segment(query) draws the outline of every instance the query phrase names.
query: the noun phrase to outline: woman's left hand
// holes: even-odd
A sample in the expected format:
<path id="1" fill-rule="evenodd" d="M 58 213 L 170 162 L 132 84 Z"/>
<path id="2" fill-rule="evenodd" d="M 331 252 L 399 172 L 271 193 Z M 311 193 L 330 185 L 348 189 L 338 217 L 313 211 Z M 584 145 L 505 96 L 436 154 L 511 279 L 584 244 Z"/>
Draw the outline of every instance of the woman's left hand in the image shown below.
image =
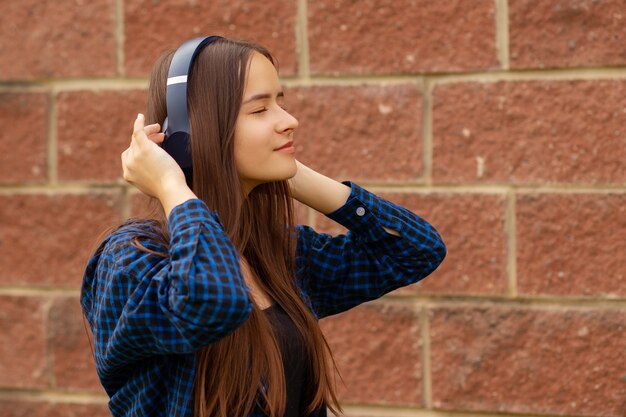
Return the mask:
<path id="1" fill-rule="evenodd" d="M 305 166 L 299 161 L 295 160 L 297 168 L 297 172 L 296 173 L 292 178 L 288 179 L 288 184 L 289 184 L 292 195 L 296 199 L 295 194 L 297 193 L 298 179 L 299 176 L 302 176 L 303 170 Z"/>

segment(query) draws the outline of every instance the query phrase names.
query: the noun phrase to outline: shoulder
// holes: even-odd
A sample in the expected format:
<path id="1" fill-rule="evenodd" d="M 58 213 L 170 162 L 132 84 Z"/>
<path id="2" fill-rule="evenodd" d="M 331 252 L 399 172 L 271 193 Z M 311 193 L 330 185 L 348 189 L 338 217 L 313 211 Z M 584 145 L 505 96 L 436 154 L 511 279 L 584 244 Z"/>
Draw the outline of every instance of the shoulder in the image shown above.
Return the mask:
<path id="1" fill-rule="evenodd" d="M 112 257 L 118 261 L 122 260 L 120 257 L 133 255 L 137 256 L 139 252 L 143 252 L 137 246 L 138 243 L 148 249 L 145 253 L 150 255 L 150 251 L 154 252 L 167 254 L 168 248 L 167 242 L 168 238 L 163 233 L 159 224 L 156 220 L 146 219 L 130 218 L 115 229 L 105 238 L 100 247 L 103 255 L 107 257 Z"/>

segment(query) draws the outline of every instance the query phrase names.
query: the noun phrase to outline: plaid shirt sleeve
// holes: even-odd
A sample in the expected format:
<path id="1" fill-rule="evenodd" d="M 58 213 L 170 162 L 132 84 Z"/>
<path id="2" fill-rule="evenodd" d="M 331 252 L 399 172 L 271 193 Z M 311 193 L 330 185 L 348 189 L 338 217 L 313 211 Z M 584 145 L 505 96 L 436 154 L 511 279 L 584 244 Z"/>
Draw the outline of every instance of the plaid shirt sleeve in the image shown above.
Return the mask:
<path id="1" fill-rule="evenodd" d="M 342 182 L 351 187 L 351 193 L 344 205 L 326 216 L 349 229 L 347 233 L 337 236 L 315 232 L 310 226 L 298 225 L 297 266 L 299 284 L 308 298 L 314 312 L 318 319 L 345 311 L 367 301 L 376 299 L 393 290 L 419 281 L 434 271 L 446 256 L 446 248 L 438 232 L 427 222 L 417 215 L 376 195 L 349 181 Z M 390 234 L 384 230 L 383 226 L 398 232 L 400 237 Z"/>
<path id="2" fill-rule="evenodd" d="M 130 238 L 137 235 L 132 226 L 122 227 L 106 245 L 94 267 L 93 281 L 84 281 L 81 302 L 84 311 L 91 313 L 90 322 L 96 335 L 96 360 L 106 361 L 105 369 L 153 354 L 190 353 L 229 334 L 247 319 L 252 309 L 249 292 L 240 270 L 239 257 L 216 214 L 211 211 L 201 199 L 191 199 L 174 208 L 168 218 L 170 234 L 169 259 L 140 251 L 130 244 Z M 148 248 L 158 251 L 165 249 L 149 246 L 153 242 L 140 240 Z"/>

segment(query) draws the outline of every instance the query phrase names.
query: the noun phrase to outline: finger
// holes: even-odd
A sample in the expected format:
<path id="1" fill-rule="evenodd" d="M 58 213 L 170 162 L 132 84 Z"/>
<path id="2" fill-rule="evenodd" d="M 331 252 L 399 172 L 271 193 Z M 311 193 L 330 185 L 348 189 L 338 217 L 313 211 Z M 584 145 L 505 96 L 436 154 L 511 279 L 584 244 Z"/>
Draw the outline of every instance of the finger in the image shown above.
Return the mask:
<path id="1" fill-rule="evenodd" d="M 156 133 L 160 132 L 160 125 L 157 123 L 143 127 L 145 128 L 143 129 L 146 134 L 146 135 L 150 136 L 150 134 Z"/>
<path id="2" fill-rule="evenodd" d="M 128 162 L 131 149 L 129 148 L 123 152 L 120 157 L 123 169 L 126 169 Z"/>
<path id="3" fill-rule="evenodd" d="M 156 133 L 148 136 L 149 139 L 154 142 L 158 144 L 162 143 L 164 141 L 165 135 L 164 133 Z"/>
<path id="4" fill-rule="evenodd" d="M 145 135 L 144 130 L 143 132 L 144 126 L 144 122 L 145 122 L 143 114 L 139 113 L 136 118 L 134 124 L 133 139 L 137 136 Z"/>
<path id="5" fill-rule="evenodd" d="M 122 173 L 123 174 L 122 176 L 125 181 L 127 178 L 126 159 L 127 155 L 127 151 L 124 151 L 121 155 Z"/>

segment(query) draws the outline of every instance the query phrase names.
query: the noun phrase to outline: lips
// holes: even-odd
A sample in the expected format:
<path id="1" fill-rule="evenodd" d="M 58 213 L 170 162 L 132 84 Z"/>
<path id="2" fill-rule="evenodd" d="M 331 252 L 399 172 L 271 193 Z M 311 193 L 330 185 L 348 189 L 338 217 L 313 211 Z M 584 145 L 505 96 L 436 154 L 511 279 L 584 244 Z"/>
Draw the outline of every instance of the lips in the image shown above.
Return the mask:
<path id="1" fill-rule="evenodd" d="M 279 148 L 274 149 L 277 150 L 278 150 L 290 147 L 294 146 L 293 145 L 293 141 L 291 141 L 287 143 L 286 144 Z"/>

